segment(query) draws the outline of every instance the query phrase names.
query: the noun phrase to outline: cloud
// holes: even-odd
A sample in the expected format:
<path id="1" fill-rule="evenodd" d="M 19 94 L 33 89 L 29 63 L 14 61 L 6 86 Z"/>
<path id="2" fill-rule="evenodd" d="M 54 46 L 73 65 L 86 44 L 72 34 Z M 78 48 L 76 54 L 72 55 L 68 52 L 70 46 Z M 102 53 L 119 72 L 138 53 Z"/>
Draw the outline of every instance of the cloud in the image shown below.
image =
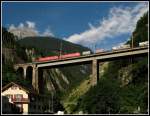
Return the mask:
<path id="1" fill-rule="evenodd" d="M 24 24 L 22 23 L 20 23 L 18 27 L 18 28 L 23 29 L 24 28 Z"/>
<path id="2" fill-rule="evenodd" d="M 42 36 L 54 36 L 54 35 L 51 30 L 49 26 L 43 33 L 43 34 L 40 35 Z"/>
<path id="3" fill-rule="evenodd" d="M 30 21 L 26 21 L 25 23 L 21 23 L 17 26 L 14 26 L 14 24 L 11 24 L 8 30 L 8 31 L 12 33 L 20 38 L 31 36 L 35 36 L 39 35 L 39 33 L 36 29 L 35 26 L 36 24 L 35 23 Z"/>
<path id="4" fill-rule="evenodd" d="M 50 27 L 47 28 L 43 33 L 39 33 L 39 32 L 36 28 L 36 23 L 31 21 L 26 21 L 25 23 L 21 23 L 17 26 L 16 26 L 13 24 L 10 25 L 8 31 L 13 33 L 15 35 L 19 37 L 20 38 L 32 36 L 54 36 L 54 35 L 50 29 Z"/>
<path id="5" fill-rule="evenodd" d="M 109 13 L 107 18 L 104 18 L 102 19 L 97 27 L 94 26 L 90 23 L 88 24 L 90 28 L 91 29 L 86 30 L 83 32 L 78 34 L 74 34 L 67 38 L 63 38 L 66 40 L 71 42 L 80 44 L 85 45 L 95 44 L 95 43 L 99 42 L 99 43 L 103 41 L 101 40 L 117 37 L 115 36 L 119 36 L 123 34 L 132 33 L 136 26 L 136 24 L 140 17 L 147 11 L 148 11 L 148 7 L 146 3 L 140 3 L 133 7 L 114 7 L 110 9 Z"/>
<path id="6" fill-rule="evenodd" d="M 17 28 L 13 25 L 15 24 L 11 24 L 9 28 L 9 30 L 13 30 Z"/>
<path id="7" fill-rule="evenodd" d="M 35 28 L 35 23 L 30 21 L 26 21 L 26 22 L 28 26 L 28 28 Z"/>

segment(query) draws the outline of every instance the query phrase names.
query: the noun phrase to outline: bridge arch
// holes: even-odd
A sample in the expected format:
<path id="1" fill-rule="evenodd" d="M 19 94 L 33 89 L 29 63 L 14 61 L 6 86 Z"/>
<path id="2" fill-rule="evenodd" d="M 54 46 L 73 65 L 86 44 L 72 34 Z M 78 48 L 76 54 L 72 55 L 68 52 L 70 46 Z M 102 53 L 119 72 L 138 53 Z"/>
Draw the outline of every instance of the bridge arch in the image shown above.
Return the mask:
<path id="1" fill-rule="evenodd" d="M 26 69 L 26 80 L 31 84 L 32 84 L 32 80 L 33 72 L 33 67 L 32 66 L 28 66 Z"/>
<path id="2" fill-rule="evenodd" d="M 18 69 L 16 71 L 17 75 L 22 78 L 24 77 L 24 71 L 23 67 L 18 67 Z"/>

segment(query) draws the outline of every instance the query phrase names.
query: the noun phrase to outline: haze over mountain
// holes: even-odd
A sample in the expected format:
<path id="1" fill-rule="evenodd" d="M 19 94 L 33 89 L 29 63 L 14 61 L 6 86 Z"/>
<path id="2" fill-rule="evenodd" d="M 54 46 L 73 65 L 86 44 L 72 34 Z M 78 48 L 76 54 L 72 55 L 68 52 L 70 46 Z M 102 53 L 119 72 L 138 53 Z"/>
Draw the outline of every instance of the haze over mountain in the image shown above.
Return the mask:
<path id="1" fill-rule="evenodd" d="M 37 30 L 36 32 L 35 29 L 35 24 L 29 21 L 27 21 L 25 26 L 23 23 L 19 23 L 21 24 L 17 27 L 16 28 L 13 24 L 9 27 L 8 31 L 12 33 L 20 39 L 25 38 L 23 37 L 33 36 L 37 36 L 38 34 Z"/>

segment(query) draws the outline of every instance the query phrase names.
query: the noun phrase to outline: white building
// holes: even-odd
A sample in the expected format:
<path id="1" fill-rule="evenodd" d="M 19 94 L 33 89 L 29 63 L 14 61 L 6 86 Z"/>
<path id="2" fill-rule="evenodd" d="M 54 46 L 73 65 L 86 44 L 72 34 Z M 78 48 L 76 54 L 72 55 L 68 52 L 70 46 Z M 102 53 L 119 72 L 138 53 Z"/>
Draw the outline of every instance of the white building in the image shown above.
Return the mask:
<path id="1" fill-rule="evenodd" d="M 2 100 L 2 109 L 4 113 L 23 113 L 23 114 L 34 113 L 34 114 L 43 113 L 47 110 L 52 108 L 51 100 L 51 96 L 46 96 L 37 94 L 34 90 L 26 88 L 20 85 L 13 82 L 11 82 L 2 88 L 2 94 L 1 92 Z M 17 112 L 13 112 L 14 107 L 15 105 L 17 110 L 17 108 L 19 108 L 19 112 L 16 110 Z"/>

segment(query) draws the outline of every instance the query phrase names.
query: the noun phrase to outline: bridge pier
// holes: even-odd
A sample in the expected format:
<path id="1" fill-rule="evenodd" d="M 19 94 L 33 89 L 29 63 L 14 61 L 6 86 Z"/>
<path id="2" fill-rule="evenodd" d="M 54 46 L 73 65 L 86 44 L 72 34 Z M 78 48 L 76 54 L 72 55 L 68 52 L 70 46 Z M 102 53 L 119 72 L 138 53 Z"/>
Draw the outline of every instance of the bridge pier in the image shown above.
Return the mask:
<path id="1" fill-rule="evenodd" d="M 25 80 L 26 78 L 26 72 L 27 74 L 26 69 L 27 71 L 26 67 L 23 67 L 23 76 Z"/>
<path id="2" fill-rule="evenodd" d="M 32 85 L 35 90 L 39 93 L 38 79 L 38 68 L 37 67 L 33 67 L 32 80 Z"/>
<path id="3" fill-rule="evenodd" d="M 92 62 L 92 72 L 91 81 L 91 85 L 94 86 L 97 84 L 99 73 L 99 66 L 97 58 L 96 60 L 95 58 Z"/>

